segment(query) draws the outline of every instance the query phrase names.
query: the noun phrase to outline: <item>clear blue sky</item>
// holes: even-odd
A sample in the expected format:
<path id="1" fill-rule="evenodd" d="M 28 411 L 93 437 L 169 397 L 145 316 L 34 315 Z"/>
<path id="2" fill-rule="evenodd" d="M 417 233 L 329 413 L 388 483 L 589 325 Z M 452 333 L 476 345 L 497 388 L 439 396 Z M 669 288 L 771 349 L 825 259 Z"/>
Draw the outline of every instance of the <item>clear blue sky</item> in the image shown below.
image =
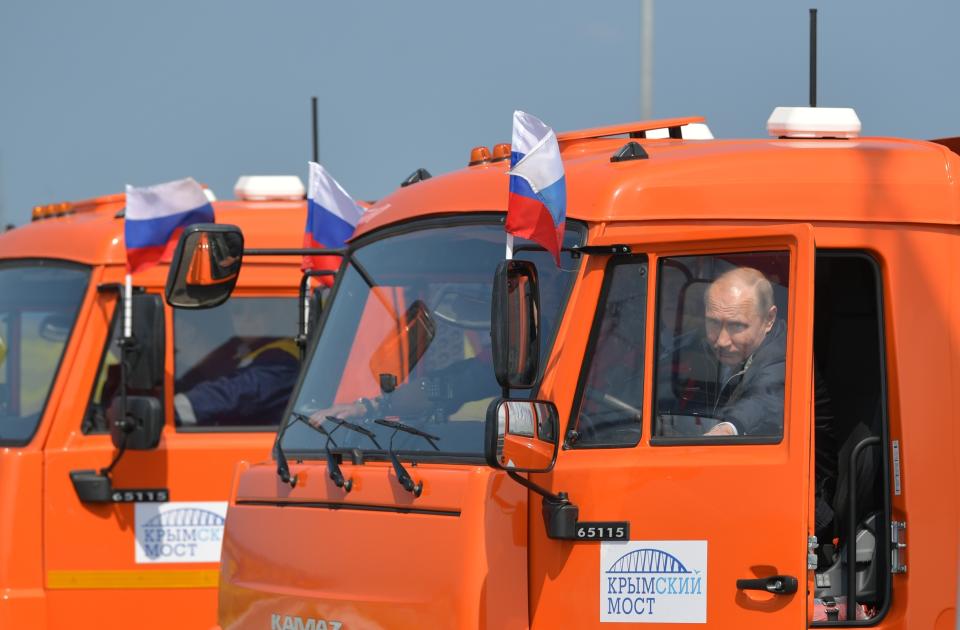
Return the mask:
<path id="1" fill-rule="evenodd" d="M 356 198 L 382 197 L 418 166 L 439 174 L 465 165 L 471 145 L 509 141 L 512 110 L 533 112 L 559 131 L 640 119 L 640 0 L 580 1 L 502 0 L 468 3 L 457 0 L 338 2 L 323 1 L 167 0 L 160 2 L 45 0 L 4 0 L 0 5 L 0 222 L 25 223 L 32 205 L 122 191 L 123 184 L 147 185 L 189 175 L 210 185 L 220 198 L 230 198 L 237 175 L 263 173 L 305 174 L 311 149 L 309 97 L 320 97 L 321 160 Z M 808 7 L 819 7 L 819 105 L 856 107 L 866 133 L 925 138 L 960 135 L 960 48 L 957 44 L 960 2 L 949 0 L 919 2 L 852 0 L 842 2 L 659 0 L 655 4 L 654 113 L 657 117 L 703 114 L 717 136 L 764 136 L 766 119 L 774 105 L 807 104 Z"/>

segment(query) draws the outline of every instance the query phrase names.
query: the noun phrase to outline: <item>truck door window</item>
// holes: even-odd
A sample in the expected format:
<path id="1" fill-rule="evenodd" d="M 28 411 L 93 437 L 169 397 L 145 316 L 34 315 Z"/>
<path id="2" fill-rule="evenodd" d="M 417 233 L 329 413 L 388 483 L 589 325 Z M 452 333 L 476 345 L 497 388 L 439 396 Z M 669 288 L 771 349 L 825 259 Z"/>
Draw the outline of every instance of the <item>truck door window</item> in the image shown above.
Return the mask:
<path id="1" fill-rule="evenodd" d="M 122 313 L 119 300 L 111 324 L 111 334 L 102 356 L 88 407 L 83 420 L 82 429 L 84 433 L 102 433 L 108 431 L 107 415 L 114 401 L 121 394 L 120 356 L 120 341 L 122 334 Z M 127 393 L 131 395 L 151 396 L 163 400 L 162 386 L 149 389 L 140 389 L 128 387 Z M 158 303 L 162 298 L 158 295 L 153 297 Z"/>
<path id="2" fill-rule="evenodd" d="M 299 351 L 294 339 L 297 329 L 297 307 L 295 298 L 267 298 L 237 297 L 212 310 L 174 310 L 175 390 L 174 405 L 177 428 L 185 429 L 263 427 L 278 424 L 299 372 Z"/>
<path id="3" fill-rule="evenodd" d="M 568 435 L 567 444 L 574 448 L 599 447 L 636 446 L 641 436 L 644 379 L 644 350 L 648 277 L 646 256 L 612 259 L 606 273 L 606 278 L 592 332 L 585 369 L 578 396 L 579 408 L 576 421 Z"/>
<path id="4" fill-rule="evenodd" d="M 83 266 L 50 261 L 13 261 L 0 263 L 0 445 L 24 445 L 32 437 L 42 415 L 65 349 L 69 341 L 89 280 L 89 269 Z"/>
<path id="5" fill-rule="evenodd" d="M 658 267 L 656 394 L 653 437 L 709 439 L 734 436 L 743 442 L 778 442 L 783 436 L 783 424 L 789 256 L 785 251 L 662 258 Z"/>

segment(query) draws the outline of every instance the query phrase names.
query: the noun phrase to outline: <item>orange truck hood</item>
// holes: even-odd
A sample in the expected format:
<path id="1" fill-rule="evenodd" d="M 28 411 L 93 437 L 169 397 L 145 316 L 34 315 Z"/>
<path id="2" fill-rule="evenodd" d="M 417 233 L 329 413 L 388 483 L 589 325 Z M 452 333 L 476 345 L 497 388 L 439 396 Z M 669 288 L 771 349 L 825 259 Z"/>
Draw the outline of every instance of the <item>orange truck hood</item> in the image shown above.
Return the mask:
<path id="1" fill-rule="evenodd" d="M 299 481 L 293 490 L 278 480 L 274 462 L 239 468 L 235 499 L 229 508 L 221 561 L 219 616 L 222 629 L 363 629 L 409 627 L 506 628 L 527 627 L 527 491 L 504 475 L 482 466 L 404 463 L 414 480 L 423 481 L 423 494 L 417 498 L 403 490 L 388 462 L 341 466 L 345 477 L 353 480 L 352 492 L 346 493 L 328 479 L 324 461 L 291 466 Z"/>

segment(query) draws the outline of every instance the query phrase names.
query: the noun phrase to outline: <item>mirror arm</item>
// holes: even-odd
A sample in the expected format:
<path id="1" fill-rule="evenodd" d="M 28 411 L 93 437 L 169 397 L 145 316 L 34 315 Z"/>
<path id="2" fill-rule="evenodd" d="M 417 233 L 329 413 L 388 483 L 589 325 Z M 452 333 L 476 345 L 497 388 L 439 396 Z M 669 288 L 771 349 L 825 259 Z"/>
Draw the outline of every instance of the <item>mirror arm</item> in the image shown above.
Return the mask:
<path id="1" fill-rule="evenodd" d="M 613 245 L 591 245 L 567 246 L 561 247 L 559 251 L 570 253 L 573 259 L 580 258 L 583 254 L 592 255 L 627 255 L 632 253 L 631 249 L 628 245 L 620 244 Z M 530 244 L 514 246 L 514 256 L 519 252 L 544 252 L 547 250 L 542 246 Z"/>
<path id="2" fill-rule="evenodd" d="M 109 478 L 110 475 L 113 469 L 126 452 L 126 446 L 129 434 L 125 429 L 122 439 L 121 446 L 119 447 L 117 452 L 110 464 L 106 467 L 101 469 L 99 474 Z"/>
<path id="3" fill-rule="evenodd" d="M 507 471 L 508 475 L 518 483 L 543 497 L 542 512 L 546 531 L 549 538 L 561 540 L 576 540 L 576 525 L 579 515 L 579 507 L 570 501 L 566 492 L 561 492 L 554 494 L 512 471 Z"/>
<path id="4" fill-rule="evenodd" d="M 368 287 L 373 288 L 377 286 L 370 275 L 360 263 L 352 256 L 348 248 L 269 248 L 251 248 L 243 250 L 243 256 L 285 256 L 289 255 L 312 256 L 339 256 L 347 259 L 350 263 L 358 272 Z"/>
<path id="5" fill-rule="evenodd" d="M 572 247 L 568 250 L 574 258 L 579 258 L 582 254 L 593 255 L 628 255 L 632 253 L 630 246 L 623 244 L 616 244 L 612 245 L 584 245 Z"/>
<path id="6" fill-rule="evenodd" d="M 251 248 L 243 250 L 243 256 L 282 256 L 289 255 L 312 256 L 337 256 L 346 258 L 349 262 L 358 272 L 368 287 L 373 288 L 377 285 L 369 274 L 365 269 L 351 254 L 349 248 L 290 248 L 286 249 L 282 248 Z"/>
<path id="7" fill-rule="evenodd" d="M 515 481 L 521 485 L 549 500 L 557 502 L 568 501 L 568 498 L 565 492 L 554 494 L 540 486 L 521 476 L 517 472 L 510 470 L 506 470 L 507 474 Z"/>

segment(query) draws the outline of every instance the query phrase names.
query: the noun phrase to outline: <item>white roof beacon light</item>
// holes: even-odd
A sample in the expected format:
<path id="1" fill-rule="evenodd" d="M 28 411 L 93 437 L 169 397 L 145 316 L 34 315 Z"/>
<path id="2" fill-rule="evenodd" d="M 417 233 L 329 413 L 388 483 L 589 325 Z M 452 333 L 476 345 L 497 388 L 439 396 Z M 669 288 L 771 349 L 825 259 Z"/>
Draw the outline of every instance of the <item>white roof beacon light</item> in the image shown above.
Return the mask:
<path id="1" fill-rule="evenodd" d="M 776 107 L 767 122 L 767 130 L 771 136 L 779 138 L 836 138 L 849 139 L 858 137 L 861 130 L 861 122 L 854 109 L 849 108 L 801 107 Z"/>
<path id="2" fill-rule="evenodd" d="M 267 176 L 239 176 L 234 188 L 235 197 L 240 200 L 249 201 L 303 200 L 306 194 L 306 190 L 303 183 L 299 177 L 294 175 L 273 175 Z"/>

